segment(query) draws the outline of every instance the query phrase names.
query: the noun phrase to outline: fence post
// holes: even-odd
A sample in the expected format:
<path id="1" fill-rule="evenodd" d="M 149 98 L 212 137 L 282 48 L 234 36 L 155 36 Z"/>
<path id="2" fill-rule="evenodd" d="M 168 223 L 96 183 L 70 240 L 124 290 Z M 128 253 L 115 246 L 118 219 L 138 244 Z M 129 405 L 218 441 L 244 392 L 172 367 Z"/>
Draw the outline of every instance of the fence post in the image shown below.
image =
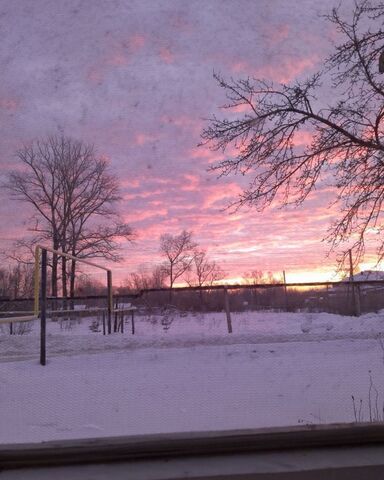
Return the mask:
<path id="1" fill-rule="evenodd" d="M 41 259 L 41 296 L 40 303 L 41 307 L 40 322 L 40 365 L 46 365 L 46 307 L 47 285 L 47 250 L 43 249 Z"/>
<path id="2" fill-rule="evenodd" d="M 135 333 L 135 328 L 134 315 L 134 311 L 132 311 L 131 314 L 131 330 L 133 336 Z"/>
<path id="3" fill-rule="evenodd" d="M 227 322 L 228 333 L 232 333 L 232 326 L 230 310 L 229 304 L 229 300 L 228 291 L 227 287 L 224 287 L 224 301 L 226 314 Z"/>

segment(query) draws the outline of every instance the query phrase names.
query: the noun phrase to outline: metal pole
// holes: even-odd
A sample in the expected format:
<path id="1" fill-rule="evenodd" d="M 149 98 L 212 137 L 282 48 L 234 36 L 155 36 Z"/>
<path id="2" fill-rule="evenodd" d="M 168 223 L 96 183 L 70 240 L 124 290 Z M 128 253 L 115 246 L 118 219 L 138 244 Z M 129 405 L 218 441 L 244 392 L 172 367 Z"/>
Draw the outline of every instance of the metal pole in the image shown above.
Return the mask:
<path id="1" fill-rule="evenodd" d="M 41 325 L 40 332 L 40 365 L 46 365 L 46 307 L 47 285 L 47 252 L 44 248 L 42 251 L 41 266 L 41 295 L 40 302 L 41 306 L 40 325 Z"/>
<path id="2" fill-rule="evenodd" d="M 108 296 L 108 334 L 112 334 L 112 317 L 113 305 L 112 284 L 112 273 L 109 269 L 107 272 Z"/>
<path id="3" fill-rule="evenodd" d="M 39 297 L 40 287 L 39 283 L 40 279 L 40 274 L 39 270 L 40 266 L 40 247 L 37 246 L 35 249 L 35 254 L 34 275 L 34 315 L 37 316 L 39 315 Z"/>

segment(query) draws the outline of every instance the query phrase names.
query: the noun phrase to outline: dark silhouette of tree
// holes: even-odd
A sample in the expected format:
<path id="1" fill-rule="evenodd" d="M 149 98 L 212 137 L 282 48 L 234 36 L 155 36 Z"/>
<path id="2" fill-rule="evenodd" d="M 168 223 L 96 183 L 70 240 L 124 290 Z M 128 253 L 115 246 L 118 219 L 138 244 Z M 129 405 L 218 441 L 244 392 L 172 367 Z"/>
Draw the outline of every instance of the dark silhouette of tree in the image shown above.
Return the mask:
<path id="1" fill-rule="evenodd" d="M 214 76 L 226 93 L 229 102 L 225 108 L 240 107 L 247 112 L 228 118 L 212 117 L 209 126 L 202 132 L 203 144 L 207 143 L 214 149 L 226 150 L 230 145 L 238 153 L 215 164 L 210 168 L 221 176 L 236 174 L 248 175 L 249 185 L 232 205 L 236 207 L 247 205 L 262 210 L 274 201 L 283 205 L 301 204 L 323 179 L 335 188 L 335 200 L 341 214 L 329 230 L 327 237 L 333 249 L 348 241 L 354 246 L 356 262 L 363 256 L 367 231 L 371 226 L 379 235 L 378 258 L 384 257 L 382 205 L 384 197 L 384 75 L 379 72 L 379 59 L 384 47 L 384 6 L 382 2 L 360 1 L 354 4 L 354 9 L 349 18 L 343 17 L 337 7 L 325 18 L 336 27 L 344 39 L 326 60 L 322 70 L 304 81 L 297 80 L 291 84 L 278 84 L 256 79 L 226 80 L 218 75 Z M 303 134 L 310 138 L 304 147 L 297 139 Z"/>
<path id="2" fill-rule="evenodd" d="M 14 265 L 10 265 L 6 268 L 0 268 L 0 297 L 13 298 L 13 299 L 20 298 L 32 297 L 34 289 L 34 276 L 33 265 L 23 264 L 16 264 Z"/>
<path id="3" fill-rule="evenodd" d="M 243 279 L 245 284 L 251 285 L 264 284 L 268 284 L 283 283 L 283 279 L 281 275 L 274 275 L 271 271 L 265 272 L 258 270 L 252 270 L 243 274 Z"/>
<path id="4" fill-rule="evenodd" d="M 224 273 L 220 267 L 215 261 L 211 261 L 208 256 L 206 250 L 195 250 L 191 266 L 191 276 L 186 279 L 187 283 L 192 286 L 211 286 L 217 281 L 223 278 Z"/>
<path id="5" fill-rule="evenodd" d="M 160 252 L 165 257 L 164 270 L 169 278 L 170 294 L 170 301 L 172 298 L 172 291 L 175 281 L 184 275 L 188 271 L 190 270 L 194 257 L 194 252 L 197 245 L 192 239 L 192 232 L 184 230 L 178 235 L 163 234 L 160 238 Z"/>
<path id="6" fill-rule="evenodd" d="M 119 261 L 119 245 L 116 240 L 120 238 L 132 239 L 132 229 L 121 221 L 116 211 L 116 205 L 119 200 L 119 183 L 117 177 L 110 172 L 107 160 L 97 156 L 93 146 L 64 136 L 50 136 L 45 139 L 36 141 L 18 151 L 17 156 L 20 162 L 20 168 L 11 173 L 7 185 L 13 197 L 31 205 L 34 211 L 30 229 L 37 235 L 28 243 L 32 246 L 37 243 L 49 241 L 52 248 L 83 258 L 90 257 L 100 257 L 113 261 Z M 53 254 L 52 265 L 52 295 L 57 296 L 58 266 L 58 258 Z M 61 277 L 63 296 L 67 296 L 68 270 L 66 259 L 62 257 Z M 76 264 L 73 260 L 70 267 L 70 294 L 74 295 Z M 27 247 L 28 242 L 22 241 L 20 245 Z"/>
<path id="7" fill-rule="evenodd" d="M 137 291 L 149 289 L 154 288 L 166 288 L 166 284 L 165 282 L 167 275 L 167 273 L 162 265 L 156 265 L 150 272 L 146 271 L 143 267 L 139 268 L 138 271 L 131 273 L 129 277 L 125 281 L 123 287 L 129 290 Z"/>

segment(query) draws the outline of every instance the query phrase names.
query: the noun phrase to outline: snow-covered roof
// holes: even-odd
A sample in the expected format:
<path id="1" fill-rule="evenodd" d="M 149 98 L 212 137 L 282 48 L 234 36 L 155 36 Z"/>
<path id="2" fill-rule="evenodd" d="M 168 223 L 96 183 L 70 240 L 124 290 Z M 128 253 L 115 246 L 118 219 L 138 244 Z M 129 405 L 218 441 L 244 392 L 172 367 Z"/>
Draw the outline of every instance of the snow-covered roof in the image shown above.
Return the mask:
<path id="1" fill-rule="evenodd" d="M 380 280 L 384 281 L 384 272 L 380 271 L 366 270 L 354 275 L 353 276 L 353 280 L 356 281 L 372 281 Z M 349 282 L 351 277 L 347 277 L 347 278 L 343 280 L 345 282 Z"/>

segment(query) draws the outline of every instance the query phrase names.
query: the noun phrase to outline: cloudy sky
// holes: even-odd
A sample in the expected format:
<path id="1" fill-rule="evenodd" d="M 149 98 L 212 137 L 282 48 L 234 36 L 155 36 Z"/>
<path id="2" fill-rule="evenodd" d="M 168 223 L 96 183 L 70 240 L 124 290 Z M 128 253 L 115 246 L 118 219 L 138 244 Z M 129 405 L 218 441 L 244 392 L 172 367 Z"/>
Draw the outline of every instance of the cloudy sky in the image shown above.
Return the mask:
<path id="1" fill-rule="evenodd" d="M 286 269 L 287 279 L 296 280 L 300 271 L 316 272 L 319 278 L 333 270 L 333 260 L 325 257 L 327 246 L 321 240 L 333 216 L 332 209 L 326 208 L 333 193 L 327 189 L 316 191 L 302 208 L 289 211 L 270 209 L 262 213 L 246 209 L 231 215 L 224 208 L 240 191 L 243 180 L 234 177 L 219 179 L 207 170 L 211 163 L 225 157 L 204 147 L 198 147 L 201 132 L 212 114 L 220 114 L 219 107 L 225 103 L 224 94 L 212 77 L 215 71 L 227 78 L 251 76 L 285 82 L 309 74 L 321 66 L 323 59 L 331 50 L 337 33 L 319 16 L 335 5 L 333 0 L 129 0 L 11 0 L 0 0 L 1 58 L 0 113 L 2 129 L 0 159 L 3 176 L 16 164 L 15 150 L 24 144 L 51 133 L 62 133 L 94 144 L 98 153 L 110 159 L 111 167 L 121 181 L 123 200 L 119 207 L 122 215 L 135 229 L 137 236 L 134 245 L 124 244 L 125 262 L 115 268 L 121 278 L 141 265 L 150 268 L 160 261 L 159 236 L 164 233 L 178 234 L 182 229 L 192 230 L 196 241 L 223 267 L 229 278 L 235 278 L 252 269 L 277 272 Z M 0 242 L 3 249 L 27 232 L 29 210 L 11 201 L 3 190 L 0 199 Z M 352 1 L 346 0 L 343 5 L 352 6 Z"/>

